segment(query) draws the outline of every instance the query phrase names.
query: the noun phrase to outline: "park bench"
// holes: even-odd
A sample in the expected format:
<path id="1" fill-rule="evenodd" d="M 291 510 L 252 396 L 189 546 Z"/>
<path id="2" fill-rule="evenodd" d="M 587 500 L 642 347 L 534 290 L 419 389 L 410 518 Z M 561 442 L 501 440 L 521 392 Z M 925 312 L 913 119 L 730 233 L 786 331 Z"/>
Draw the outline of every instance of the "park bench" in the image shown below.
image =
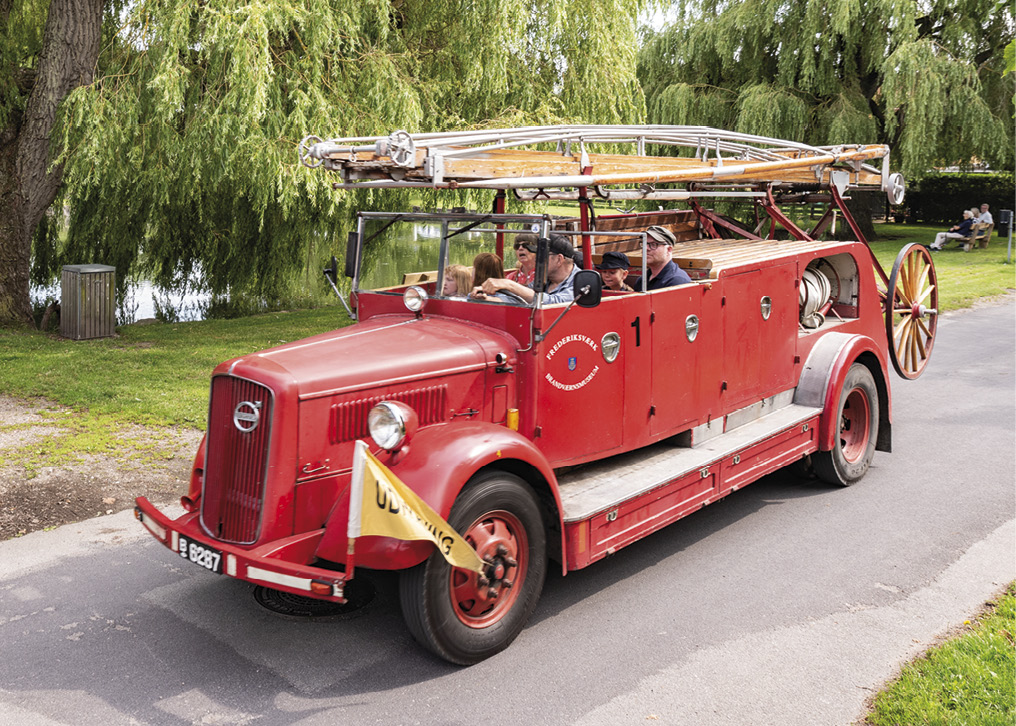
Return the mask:
<path id="1" fill-rule="evenodd" d="M 972 233 L 971 237 L 964 241 L 963 247 L 964 251 L 970 251 L 976 243 L 978 247 L 983 249 L 987 248 L 990 240 L 993 229 L 993 223 L 975 223 L 972 227 Z"/>

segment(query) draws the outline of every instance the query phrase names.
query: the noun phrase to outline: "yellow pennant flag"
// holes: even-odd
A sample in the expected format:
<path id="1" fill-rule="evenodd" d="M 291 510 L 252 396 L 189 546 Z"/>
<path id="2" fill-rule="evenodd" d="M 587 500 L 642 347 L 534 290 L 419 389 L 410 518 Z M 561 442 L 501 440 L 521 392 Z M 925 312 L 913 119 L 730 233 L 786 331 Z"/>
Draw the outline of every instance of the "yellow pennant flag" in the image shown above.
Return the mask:
<path id="1" fill-rule="evenodd" d="M 482 574 L 486 565 L 473 549 L 453 528 L 371 453 L 364 442 L 356 440 L 351 485 L 350 511 L 347 534 L 351 540 L 363 535 L 385 536 L 403 540 L 428 540 L 433 542 L 444 557 L 453 566 Z"/>

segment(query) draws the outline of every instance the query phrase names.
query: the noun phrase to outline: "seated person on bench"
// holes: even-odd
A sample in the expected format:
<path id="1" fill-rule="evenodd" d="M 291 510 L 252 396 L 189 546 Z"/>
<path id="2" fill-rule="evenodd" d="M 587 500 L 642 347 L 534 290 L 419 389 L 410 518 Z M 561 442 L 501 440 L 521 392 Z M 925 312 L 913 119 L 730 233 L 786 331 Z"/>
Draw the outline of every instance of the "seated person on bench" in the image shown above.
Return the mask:
<path id="1" fill-rule="evenodd" d="M 938 251 L 943 249 L 948 240 L 955 239 L 967 240 L 972 234 L 972 226 L 975 220 L 975 215 L 976 209 L 964 210 L 963 215 L 963 221 L 951 227 L 948 231 L 937 233 L 935 240 L 930 246 L 929 249 Z"/>

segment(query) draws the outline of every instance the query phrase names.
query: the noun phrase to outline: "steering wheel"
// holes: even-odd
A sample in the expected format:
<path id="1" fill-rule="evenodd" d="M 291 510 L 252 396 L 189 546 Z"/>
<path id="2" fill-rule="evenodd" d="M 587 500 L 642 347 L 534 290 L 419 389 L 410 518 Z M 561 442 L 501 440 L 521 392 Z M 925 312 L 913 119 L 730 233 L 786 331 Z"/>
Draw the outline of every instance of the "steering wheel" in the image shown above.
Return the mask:
<path id="1" fill-rule="evenodd" d="M 519 295 L 505 289 L 501 289 L 491 297 L 499 298 L 511 304 L 520 305 L 528 305 L 529 303 Z"/>

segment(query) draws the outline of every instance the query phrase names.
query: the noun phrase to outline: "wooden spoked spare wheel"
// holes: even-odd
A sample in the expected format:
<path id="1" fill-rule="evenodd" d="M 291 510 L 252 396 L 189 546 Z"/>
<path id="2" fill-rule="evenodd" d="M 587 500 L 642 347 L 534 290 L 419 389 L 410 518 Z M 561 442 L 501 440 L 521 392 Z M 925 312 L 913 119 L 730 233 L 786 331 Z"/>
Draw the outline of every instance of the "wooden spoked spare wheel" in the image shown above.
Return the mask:
<path id="1" fill-rule="evenodd" d="M 900 376 L 911 380 L 919 377 L 927 365 L 933 348 L 938 316 L 938 290 L 937 279 L 931 255 L 926 248 L 918 244 L 910 244 L 902 249 L 896 259 L 890 276 L 884 311 L 890 358 L 895 369 Z"/>

